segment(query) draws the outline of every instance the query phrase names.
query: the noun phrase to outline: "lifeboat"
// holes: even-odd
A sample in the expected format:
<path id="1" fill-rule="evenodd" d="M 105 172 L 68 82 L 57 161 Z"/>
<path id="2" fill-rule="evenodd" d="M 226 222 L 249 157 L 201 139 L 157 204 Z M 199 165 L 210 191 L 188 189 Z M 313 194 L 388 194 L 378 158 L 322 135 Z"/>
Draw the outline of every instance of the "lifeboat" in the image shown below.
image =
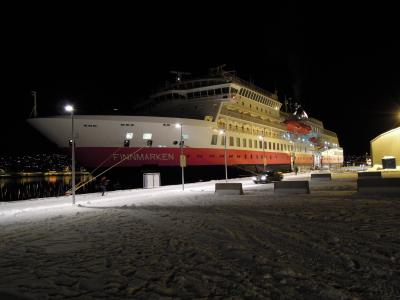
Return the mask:
<path id="1" fill-rule="evenodd" d="M 286 120 L 283 122 L 286 126 L 287 130 L 290 132 L 301 135 L 305 135 L 310 133 L 312 129 L 311 126 L 308 125 L 303 123 L 298 120 L 294 119 L 289 119 L 291 120 Z"/>

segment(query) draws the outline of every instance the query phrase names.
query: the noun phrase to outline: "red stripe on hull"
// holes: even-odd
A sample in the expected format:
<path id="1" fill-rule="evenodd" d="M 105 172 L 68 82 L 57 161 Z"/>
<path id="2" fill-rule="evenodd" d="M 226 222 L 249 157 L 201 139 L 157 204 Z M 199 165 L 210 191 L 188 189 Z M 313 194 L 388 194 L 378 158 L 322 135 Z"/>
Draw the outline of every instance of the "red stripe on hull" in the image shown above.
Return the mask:
<path id="1" fill-rule="evenodd" d="M 136 167 L 144 165 L 175 166 L 179 165 L 179 160 L 180 148 L 144 148 L 139 150 L 139 148 L 124 148 L 102 147 L 89 147 L 85 148 L 77 148 L 76 151 L 77 160 L 86 167 L 96 167 L 100 165 L 107 167 L 114 165 L 119 162 L 122 161 L 118 166 L 129 167 Z M 187 157 L 187 166 L 216 165 L 224 165 L 224 149 L 194 148 L 185 148 L 184 153 Z M 227 161 L 228 165 L 246 165 L 263 164 L 263 151 L 251 151 L 227 149 Z M 269 152 L 265 151 L 266 165 L 279 164 L 290 164 L 290 155 L 286 153 Z M 296 162 L 306 164 L 312 164 L 312 156 L 304 154 L 300 156 L 296 156 Z"/>

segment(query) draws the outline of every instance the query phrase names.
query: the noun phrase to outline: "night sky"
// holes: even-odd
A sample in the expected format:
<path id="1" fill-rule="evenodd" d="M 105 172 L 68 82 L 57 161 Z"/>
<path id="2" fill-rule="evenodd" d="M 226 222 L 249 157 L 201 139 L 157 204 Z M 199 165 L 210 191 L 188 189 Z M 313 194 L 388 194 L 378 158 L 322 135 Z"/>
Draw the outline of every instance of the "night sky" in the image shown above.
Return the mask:
<path id="1" fill-rule="evenodd" d="M 336 1 L 317 6 L 298 2 L 278 1 L 281 4 L 237 5 L 233 3 L 217 6 L 204 3 L 190 6 L 182 4 L 167 7 L 155 2 L 146 6 L 140 4 L 115 7 L 48 7 L 39 14 L 31 12 L 11 11 L 3 24 L 2 51 L 2 62 L 1 124 L 3 133 L 0 153 L 52 152 L 57 149 L 27 125 L 25 121 L 32 108 L 31 90 L 37 90 L 39 116 L 62 113 L 62 107 L 68 101 L 72 101 L 80 113 L 109 113 L 114 108 L 127 109 L 142 99 L 155 87 L 171 77 L 169 70 L 187 71 L 195 75 L 205 75 L 211 67 L 226 64 L 226 70 L 236 70 L 239 76 L 268 90 L 278 89 L 281 102 L 285 95 L 301 103 L 309 115 L 323 121 L 326 128 L 336 132 L 346 154 L 362 154 L 369 151 L 369 141 L 379 134 L 400 124 L 396 117 L 400 110 L 400 31 L 397 9 L 388 5 L 343 5 Z"/>

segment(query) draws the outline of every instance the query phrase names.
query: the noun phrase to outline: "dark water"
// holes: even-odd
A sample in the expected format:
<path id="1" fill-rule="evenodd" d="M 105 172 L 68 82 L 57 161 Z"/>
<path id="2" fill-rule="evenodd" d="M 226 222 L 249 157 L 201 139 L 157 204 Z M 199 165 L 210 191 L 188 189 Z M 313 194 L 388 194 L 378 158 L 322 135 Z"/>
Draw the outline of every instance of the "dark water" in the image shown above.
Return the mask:
<path id="1" fill-rule="evenodd" d="M 0 177 L 0 201 L 12 201 L 36 198 L 63 196 L 71 187 L 72 176 L 30 176 L 28 177 Z M 82 193 L 93 192 L 95 188 L 95 183 L 92 183 L 85 186 L 77 192 Z M 77 176 L 76 179 L 77 184 L 83 180 L 85 181 L 89 180 L 92 176 Z"/>
<path id="2" fill-rule="evenodd" d="M 36 198 L 64 196 L 71 188 L 71 176 L 40 176 L 36 177 L 0 177 L 0 201 L 12 201 Z M 181 184 L 181 169 L 177 167 L 151 167 L 149 168 L 126 168 L 114 169 L 86 184 L 77 190 L 77 194 L 97 192 L 100 192 L 99 182 L 101 177 L 106 176 L 109 181 L 107 188 L 109 191 L 122 189 L 143 188 L 143 174 L 147 172 L 156 172 L 160 173 L 161 185 Z M 225 178 L 225 171 L 223 166 L 218 166 L 214 167 L 191 167 L 185 168 L 185 182 L 188 183 Z M 245 176 L 249 176 L 250 173 L 237 168 L 228 168 L 228 178 Z M 76 186 L 79 187 L 80 183 L 87 182 L 105 170 L 98 170 L 94 175 L 76 176 Z"/>

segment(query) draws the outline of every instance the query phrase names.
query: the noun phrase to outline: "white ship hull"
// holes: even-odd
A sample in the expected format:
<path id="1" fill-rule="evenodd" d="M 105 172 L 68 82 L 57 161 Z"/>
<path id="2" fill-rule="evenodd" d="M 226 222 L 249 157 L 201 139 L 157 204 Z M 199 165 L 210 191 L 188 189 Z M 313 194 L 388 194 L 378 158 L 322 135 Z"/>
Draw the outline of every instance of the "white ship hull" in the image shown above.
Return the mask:
<path id="1" fill-rule="evenodd" d="M 175 127 L 176 123 L 182 124 L 182 133 L 184 137 L 183 153 L 186 157 L 187 166 L 224 165 L 225 145 L 221 143 L 224 138 L 216 129 L 218 125 L 214 122 L 190 119 L 155 117 L 145 116 L 79 116 L 74 116 L 74 123 L 76 154 L 77 159 L 80 164 L 89 168 L 117 166 L 124 167 L 138 167 L 147 165 L 170 166 L 179 166 L 180 150 L 179 142 L 181 133 L 180 129 Z M 327 165 L 335 164 L 340 165 L 343 161 L 342 152 L 336 154 L 332 151 L 317 157 L 312 152 L 289 151 L 289 141 L 277 138 L 265 139 L 265 148 L 255 135 L 236 132 L 227 132 L 227 165 L 263 165 L 264 163 L 268 166 L 280 165 L 289 168 L 292 164 L 310 166 L 317 164 Z M 71 137 L 71 117 L 65 116 L 63 117 L 39 118 L 29 119 L 28 122 L 45 136 L 59 147 L 68 150 Z M 240 146 L 235 141 L 234 146 L 230 146 L 230 137 L 236 140 L 251 140 L 252 148 L 248 142 L 246 147 Z M 128 145 L 123 145 L 128 133 L 132 133 L 133 136 Z M 217 135 L 216 141 L 211 142 L 213 136 Z M 152 145 L 147 145 L 150 138 Z"/>

